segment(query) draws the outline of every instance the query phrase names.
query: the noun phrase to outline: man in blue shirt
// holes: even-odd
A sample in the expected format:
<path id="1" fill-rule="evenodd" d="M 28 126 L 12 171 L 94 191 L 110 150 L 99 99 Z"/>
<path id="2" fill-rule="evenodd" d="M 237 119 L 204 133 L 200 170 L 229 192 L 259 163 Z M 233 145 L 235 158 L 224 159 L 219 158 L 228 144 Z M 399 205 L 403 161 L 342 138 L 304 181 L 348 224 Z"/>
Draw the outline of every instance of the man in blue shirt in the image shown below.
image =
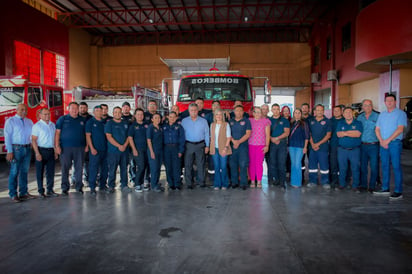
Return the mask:
<path id="1" fill-rule="evenodd" d="M 206 118 L 207 115 L 212 111 L 208 109 L 204 109 L 204 99 L 200 97 L 198 97 L 197 99 L 196 97 L 195 103 L 198 107 L 198 116 L 203 117 L 201 118 Z M 189 107 L 188 109 L 182 112 L 181 115 L 181 119 L 183 119 L 190 116 L 190 114 Z"/>
<path id="2" fill-rule="evenodd" d="M 272 113 L 274 115 L 270 118 L 271 124 L 271 133 L 270 156 L 270 165 L 269 167 L 272 171 L 273 178 L 268 178 L 270 182 L 274 181 L 273 185 L 279 185 L 285 188 L 286 186 L 286 170 L 287 148 L 287 139 L 289 135 L 290 131 L 290 125 L 289 121 L 280 115 L 280 108 L 279 104 L 272 104 Z"/>
<path id="3" fill-rule="evenodd" d="M 86 151 L 84 156 L 83 167 L 83 181 L 86 186 L 88 186 L 89 178 L 89 153 L 87 145 L 86 147 Z M 93 117 L 88 111 L 88 104 L 85 102 L 80 102 L 79 105 L 79 116 L 84 118 L 85 123 L 86 123 Z M 75 185 L 75 179 L 73 173 L 71 177 L 72 181 L 72 184 Z"/>
<path id="4" fill-rule="evenodd" d="M 54 185 L 55 167 L 56 153 L 55 155 L 54 146 L 55 148 L 54 140 L 56 128 L 54 123 L 50 121 L 50 112 L 48 108 L 44 108 L 40 110 L 40 120 L 33 126 L 32 133 L 32 144 L 35 155 L 36 176 L 38 187 L 38 191 L 41 197 L 45 198 L 51 196 L 55 197 L 59 196 L 53 190 Z M 43 185 L 43 179 L 44 169 L 46 169 L 47 192 L 46 195 Z"/>
<path id="5" fill-rule="evenodd" d="M 201 187 L 206 187 L 205 182 L 205 153 L 207 154 L 209 151 L 210 136 L 209 131 L 209 127 L 206 120 L 203 118 L 198 116 L 198 106 L 195 102 L 189 105 L 189 110 L 190 116 L 183 119 L 182 121 L 182 125 L 184 129 L 186 142 L 185 147 L 185 160 L 184 158 L 185 166 L 185 180 L 187 185 L 189 189 L 193 189 L 194 185 L 193 176 L 193 166 L 194 160 L 196 161 L 197 171 L 197 176 L 198 182 Z"/>
<path id="6" fill-rule="evenodd" d="M 108 168 L 107 157 L 107 141 L 106 136 L 104 132 L 105 124 L 104 120 L 102 118 L 102 109 L 100 105 L 95 106 L 93 111 L 94 117 L 89 120 L 86 124 L 86 140 L 88 145 L 89 151 L 89 184 L 91 191 L 91 196 L 96 194 L 95 190 L 98 171 L 100 170 L 99 183 L 99 191 L 105 191 L 107 187 Z"/>
<path id="7" fill-rule="evenodd" d="M 304 120 L 307 124 L 309 127 L 311 119 L 313 119 L 313 117 L 310 113 L 310 107 L 308 103 L 304 103 L 301 105 L 302 115 L 302 120 Z M 303 155 L 302 160 L 302 185 L 306 184 L 305 183 L 305 176 L 304 176 L 306 168 L 305 159 L 306 157 L 309 162 L 310 148 L 310 143 L 309 141 L 307 152 Z"/>
<path id="8" fill-rule="evenodd" d="M 232 188 L 237 188 L 239 185 L 239 176 L 240 178 L 240 185 L 244 191 L 247 189 L 247 172 L 249 161 L 248 140 L 251 134 L 251 125 L 249 119 L 244 117 L 244 111 L 243 106 L 237 105 L 234 110 L 235 116 L 229 122 L 231 129 L 231 133 L 232 137 L 231 141 L 232 145 L 232 153 L 229 158 L 230 172 Z"/>
<path id="9" fill-rule="evenodd" d="M 138 107 L 135 111 L 135 120 L 133 124 L 129 126 L 128 133 L 129 145 L 130 145 L 135 164 L 133 173 L 135 174 L 134 180 L 135 188 L 135 192 L 141 193 L 144 190 L 149 190 L 148 186 L 143 189 L 144 177 L 145 170 L 148 165 L 147 144 L 146 132 L 148 127 L 148 124 L 144 122 L 144 110 Z"/>
<path id="10" fill-rule="evenodd" d="M 168 123 L 163 125 L 164 160 L 164 162 L 166 169 L 167 181 L 170 189 L 175 190 L 175 189 L 180 190 L 181 188 L 180 184 L 181 166 L 181 159 L 183 155 L 184 151 L 185 141 L 185 135 L 183 127 L 176 122 L 178 115 L 173 111 L 169 113 Z"/>
<path id="11" fill-rule="evenodd" d="M 330 141 L 329 155 L 330 169 L 330 179 L 331 187 L 333 188 L 338 185 L 339 181 L 339 175 L 338 177 L 339 172 L 338 159 L 338 151 L 339 139 L 337 136 L 337 126 L 339 122 L 344 120 L 342 113 L 343 109 L 341 105 L 340 105 L 333 107 L 333 116 L 331 119 L 332 135 Z"/>
<path id="12" fill-rule="evenodd" d="M 349 161 L 352 173 L 352 189 L 355 191 L 359 191 L 360 171 L 360 156 L 361 136 L 363 129 L 362 123 L 358 121 L 353 119 L 353 113 L 352 108 L 346 107 L 343 112 L 344 120 L 339 122 L 337 126 L 337 133 L 339 147 L 338 150 L 339 176 L 339 189 L 344 189 L 346 186 L 346 180 L 348 168 L 348 163 Z"/>
<path id="13" fill-rule="evenodd" d="M 312 187 L 317 185 L 318 177 L 318 165 L 319 165 L 321 176 L 321 183 L 324 189 L 330 189 L 329 178 L 329 163 L 328 159 L 329 147 L 328 141 L 331 136 L 331 129 L 330 120 L 324 116 L 324 105 L 318 104 L 315 108 L 315 117 L 310 119 L 306 118 L 305 121 L 309 121 L 309 126 L 311 135 L 310 140 L 311 148 L 310 146 L 309 161 L 309 180 L 308 187 Z"/>
<path id="14" fill-rule="evenodd" d="M 66 115 L 59 118 L 56 124 L 55 144 L 56 148 L 56 153 L 60 155 L 61 169 L 62 174 L 61 181 L 62 194 L 66 196 L 68 195 L 70 186 L 69 181 L 69 172 L 73 162 L 74 170 L 74 176 L 76 184 L 76 190 L 83 195 L 83 188 L 82 177 L 83 169 L 82 169 L 84 158 L 84 152 L 86 151 L 85 122 L 84 118 L 79 116 L 79 105 L 75 102 L 71 102 L 69 105 L 69 114 Z"/>
<path id="15" fill-rule="evenodd" d="M 356 119 L 361 122 L 363 126 L 363 132 L 361 138 L 362 142 L 361 149 L 361 183 L 360 190 L 367 190 L 370 192 L 374 192 L 379 172 L 379 141 L 375 133 L 376 123 L 380 114 L 373 110 L 373 104 L 371 100 L 367 99 L 362 101 L 362 106 L 363 112 Z M 370 172 L 369 185 L 368 183 L 368 165 L 370 168 Z"/>
<path id="16" fill-rule="evenodd" d="M 120 166 L 120 174 L 121 190 L 127 193 L 132 191 L 128 186 L 127 175 L 128 149 L 128 122 L 122 120 L 122 109 L 119 107 L 115 107 L 113 110 L 113 119 L 107 122 L 105 126 L 105 132 L 107 140 L 108 150 L 107 156 L 108 158 L 108 169 L 109 167 L 108 183 L 109 187 L 107 191 L 109 193 L 114 193 L 115 189 L 115 185 L 117 168 Z"/>
<path id="17" fill-rule="evenodd" d="M 19 202 L 23 200 L 34 198 L 28 191 L 27 182 L 28 171 L 30 166 L 31 154 L 31 138 L 33 122 L 30 119 L 26 118 L 27 112 L 27 106 L 23 104 L 19 104 L 16 109 L 17 112 L 15 116 L 8 119 L 6 121 L 4 129 L 5 144 L 7 152 L 6 159 L 10 164 L 10 170 L 8 182 L 9 194 L 10 198 L 15 202 Z M 19 187 L 19 197 L 17 194 L 17 184 Z"/>
<path id="18" fill-rule="evenodd" d="M 374 194 L 381 195 L 390 195 L 390 164 L 392 165 L 395 184 L 394 192 L 390 196 L 391 199 L 402 199 L 403 197 L 402 193 L 403 175 L 400 162 L 401 160 L 403 129 L 407 126 L 406 113 L 398 108 L 396 106 L 396 97 L 392 94 L 388 94 L 385 99 L 385 104 L 388 109 L 380 114 L 376 124 L 376 129 L 375 131 L 380 144 L 380 150 L 382 170 L 382 189 L 374 192 Z"/>

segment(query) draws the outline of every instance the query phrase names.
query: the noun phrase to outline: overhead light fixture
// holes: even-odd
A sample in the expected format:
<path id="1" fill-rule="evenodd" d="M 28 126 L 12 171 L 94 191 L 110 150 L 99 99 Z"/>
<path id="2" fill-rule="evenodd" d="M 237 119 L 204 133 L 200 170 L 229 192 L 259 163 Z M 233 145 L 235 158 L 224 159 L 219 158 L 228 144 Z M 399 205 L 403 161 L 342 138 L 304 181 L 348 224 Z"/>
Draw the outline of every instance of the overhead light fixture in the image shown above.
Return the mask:
<path id="1" fill-rule="evenodd" d="M 149 22 L 149 23 L 153 24 L 153 21 L 150 17 Z"/>
<path id="2" fill-rule="evenodd" d="M 244 22 L 247 22 L 248 21 L 248 17 L 244 17 Z"/>

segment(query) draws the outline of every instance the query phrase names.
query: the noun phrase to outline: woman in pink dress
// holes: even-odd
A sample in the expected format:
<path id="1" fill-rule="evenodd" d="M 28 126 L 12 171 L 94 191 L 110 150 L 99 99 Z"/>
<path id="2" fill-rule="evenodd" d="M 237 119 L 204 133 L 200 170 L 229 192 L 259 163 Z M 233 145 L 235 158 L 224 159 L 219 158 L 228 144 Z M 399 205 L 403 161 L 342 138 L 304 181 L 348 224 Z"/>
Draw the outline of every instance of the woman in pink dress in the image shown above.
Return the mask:
<path id="1" fill-rule="evenodd" d="M 251 135 L 248 141 L 249 145 L 249 174 L 251 181 L 251 188 L 255 188 L 257 180 L 257 187 L 261 188 L 261 184 L 263 172 L 263 162 L 265 153 L 268 151 L 270 140 L 270 129 L 271 123 L 269 119 L 262 117 L 262 112 L 260 107 L 254 107 L 254 117 L 249 119 L 251 124 Z"/>

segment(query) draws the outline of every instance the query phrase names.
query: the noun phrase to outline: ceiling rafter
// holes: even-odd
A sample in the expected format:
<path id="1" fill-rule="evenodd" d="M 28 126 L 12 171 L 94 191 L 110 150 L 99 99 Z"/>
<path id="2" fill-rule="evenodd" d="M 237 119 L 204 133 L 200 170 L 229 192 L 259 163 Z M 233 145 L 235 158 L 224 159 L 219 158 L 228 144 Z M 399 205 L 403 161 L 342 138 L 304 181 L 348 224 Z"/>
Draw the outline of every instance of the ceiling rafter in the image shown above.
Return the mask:
<path id="1" fill-rule="evenodd" d="M 303 6 L 298 3 L 284 2 L 286 3 L 268 4 L 246 4 L 211 5 L 184 7 L 159 7 L 119 10 L 101 10 L 59 13 L 59 20 L 73 27 L 84 28 L 112 27 L 131 26 L 157 26 L 180 25 L 209 25 L 224 24 L 226 25 L 243 23 L 242 13 L 239 12 L 240 8 L 244 10 L 243 15 L 252 18 L 246 23 L 251 24 L 294 24 L 298 25 L 305 24 L 309 25 L 313 23 L 315 19 L 307 18 L 304 14 L 296 13 L 298 16 L 294 18 L 291 12 L 297 9 L 302 9 Z M 275 14 L 261 17 L 256 15 L 257 10 L 264 12 L 268 10 L 273 5 L 275 5 Z M 216 17 L 212 18 L 213 10 L 215 11 Z M 177 21 L 178 16 L 181 16 L 181 20 Z M 94 20 L 88 20 L 88 18 L 94 18 Z M 276 12 L 281 15 L 276 16 Z"/>

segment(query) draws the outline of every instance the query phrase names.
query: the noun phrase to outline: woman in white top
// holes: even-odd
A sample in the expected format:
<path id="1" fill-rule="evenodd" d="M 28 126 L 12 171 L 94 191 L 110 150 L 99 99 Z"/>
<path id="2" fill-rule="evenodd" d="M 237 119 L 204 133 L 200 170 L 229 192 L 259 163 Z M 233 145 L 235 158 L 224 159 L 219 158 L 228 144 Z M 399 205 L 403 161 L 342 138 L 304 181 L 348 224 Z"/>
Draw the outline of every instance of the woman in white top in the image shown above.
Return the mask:
<path id="1" fill-rule="evenodd" d="M 224 191 L 228 186 L 227 163 L 227 157 L 232 153 L 230 145 L 231 137 L 231 132 L 230 127 L 224 119 L 224 111 L 220 109 L 216 109 L 214 113 L 214 121 L 210 127 L 211 140 L 210 145 L 210 154 L 213 158 L 215 171 L 214 180 L 214 189 L 218 191 L 221 187 Z"/>

